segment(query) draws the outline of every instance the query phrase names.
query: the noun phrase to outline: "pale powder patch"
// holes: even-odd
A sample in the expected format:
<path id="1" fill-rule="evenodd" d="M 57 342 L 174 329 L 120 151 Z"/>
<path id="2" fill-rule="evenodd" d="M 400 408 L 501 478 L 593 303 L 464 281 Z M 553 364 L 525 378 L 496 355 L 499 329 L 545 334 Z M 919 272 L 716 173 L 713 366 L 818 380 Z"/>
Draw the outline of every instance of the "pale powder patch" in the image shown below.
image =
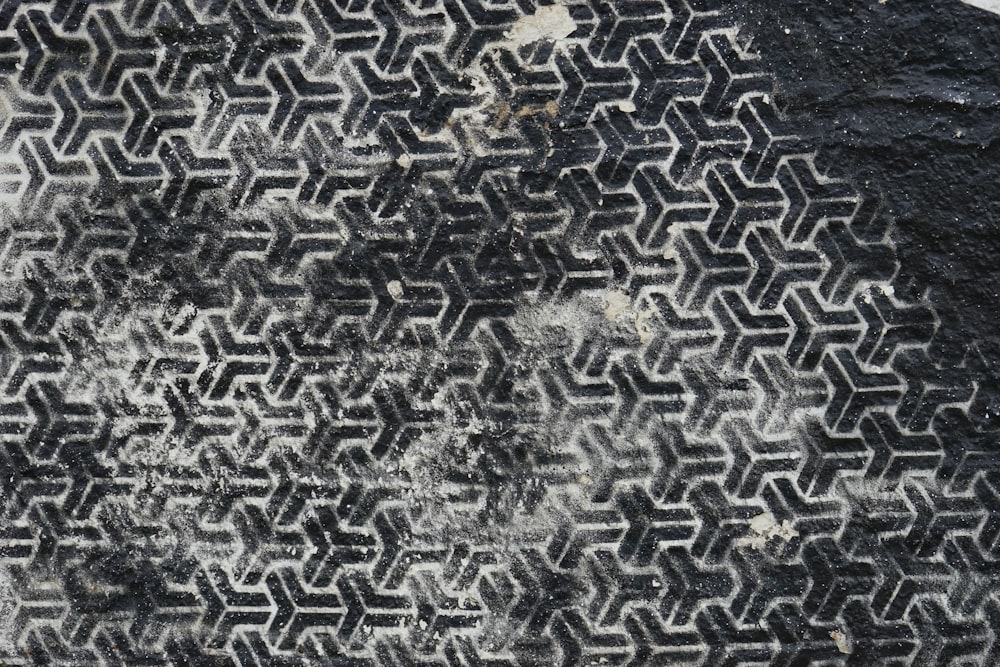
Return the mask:
<path id="1" fill-rule="evenodd" d="M 534 14 L 521 17 L 514 25 L 508 36 L 509 40 L 514 47 L 519 47 L 542 40 L 562 41 L 576 30 L 576 26 L 567 8 L 561 5 L 552 5 L 537 8 Z"/>
<path id="2" fill-rule="evenodd" d="M 788 541 L 800 534 L 795 530 L 787 519 L 779 524 L 772 513 L 766 512 L 752 518 L 749 525 L 752 535 L 740 539 L 737 543 L 756 549 L 763 549 L 770 538 L 778 538 L 784 541 Z"/>
<path id="3" fill-rule="evenodd" d="M 628 321 L 634 328 L 643 344 L 648 343 L 653 337 L 653 328 L 650 321 L 656 311 L 651 305 L 641 309 L 633 307 L 631 299 L 627 294 L 616 291 L 606 291 L 603 296 L 604 304 L 604 317 L 610 321 L 617 321 L 623 316 L 627 316 Z"/>
<path id="4" fill-rule="evenodd" d="M 603 294 L 604 302 L 604 314 L 606 319 L 610 321 L 615 321 L 631 309 L 631 300 L 628 295 L 621 292 L 613 291 L 608 291 Z"/>

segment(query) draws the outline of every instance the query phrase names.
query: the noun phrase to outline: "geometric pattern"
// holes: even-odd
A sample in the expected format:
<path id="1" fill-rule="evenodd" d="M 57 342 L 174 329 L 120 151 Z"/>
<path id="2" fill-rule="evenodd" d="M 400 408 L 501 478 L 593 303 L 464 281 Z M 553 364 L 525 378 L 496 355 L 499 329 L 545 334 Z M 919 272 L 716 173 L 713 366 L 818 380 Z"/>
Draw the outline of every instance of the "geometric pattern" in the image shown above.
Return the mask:
<path id="1" fill-rule="evenodd" d="M 307 0 L 3 0 L 0 17 L 0 661 L 6 665 L 905 665 L 1000 664 L 1000 392 L 979 354 L 937 339 L 938 316 L 919 287 L 898 284 L 891 223 L 876 197 L 827 173 L 771 99 L 773 83 L 722 6 L 695 0 Z"/>

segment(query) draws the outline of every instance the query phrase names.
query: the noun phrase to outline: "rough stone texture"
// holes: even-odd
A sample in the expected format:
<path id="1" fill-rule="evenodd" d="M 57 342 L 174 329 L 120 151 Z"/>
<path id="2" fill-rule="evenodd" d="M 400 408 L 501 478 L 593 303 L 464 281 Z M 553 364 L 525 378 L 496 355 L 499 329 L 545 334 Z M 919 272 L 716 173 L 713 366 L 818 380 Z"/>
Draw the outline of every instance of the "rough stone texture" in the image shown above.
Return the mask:
<path id="1" fill-rule="evenodd" d="M 998 454 L 993 142 L 999 17 L 956 2 L 789 2 L 446 0 L 127 0 L 0 3 L 0 600 L 0 663 L 15 665 L 990 665 L 1000 663 L 1000 458 Z"/>
<path id="2" fill-rule="evenodd" d="M 1000 176 L 1000 128 L 995 121 L 1000 102 L 1000 72 L 995 63 L 1000 47 L 1000 17 L 951 1 L 929 0 L 870 2 L 777 0 L 765 3 L 732 3 L 727 9 L 752 36 L 765 68 L 775 73 L 777 102 L 803 137 L 823 154 L 830 169 L 881 198 L 894 222 L 901 274 L 896 284 L 917 292 L 928 289 L 942 322 L 939 340 L 953 351 L 974 345 L 984 357 L 994 378 L 1000 369 L 1000 339 L 994 333 L 1000 317 L 1000 236 L 997 232 L 1000 204 L 995 188 Z"/>

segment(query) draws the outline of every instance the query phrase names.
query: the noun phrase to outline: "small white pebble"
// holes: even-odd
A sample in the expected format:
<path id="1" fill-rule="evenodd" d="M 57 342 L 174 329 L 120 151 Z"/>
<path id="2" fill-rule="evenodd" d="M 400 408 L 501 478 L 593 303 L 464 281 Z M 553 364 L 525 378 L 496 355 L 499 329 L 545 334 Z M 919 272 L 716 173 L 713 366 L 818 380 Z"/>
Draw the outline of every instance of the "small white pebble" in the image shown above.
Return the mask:
<path id="1" fill-rule="evenodd" d="M 387 283 L 386 288 L 390 296 L 395 300 L 401 299 L 404 293 L 403 284 L 398 280 L 392 280 Z"/>

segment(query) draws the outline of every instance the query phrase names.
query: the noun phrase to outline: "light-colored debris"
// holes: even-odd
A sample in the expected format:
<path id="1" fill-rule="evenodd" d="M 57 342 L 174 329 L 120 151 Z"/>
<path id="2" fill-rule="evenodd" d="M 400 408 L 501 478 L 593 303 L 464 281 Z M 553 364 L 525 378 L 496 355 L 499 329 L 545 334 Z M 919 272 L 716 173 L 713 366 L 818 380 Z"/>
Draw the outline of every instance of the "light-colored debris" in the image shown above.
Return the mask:
<path id="1" fill-rule="evenodd" d="M 651 319 L 656 311 L 652 304 L 641 309 L 633 306 L 631 298 L 626 293 L 615 291 L 605 291 L 604 296 L 604 315 L 607 320 L 614 322 L 625 316 L 627 322 L 633 326 L 640 339 L 641 343 L 646 344 L 653 338 L 653 328 L 651 324 Z"/>
<path id="2" fill-rule="evenodd" d="M 576 30 L 576 25 L 566 7 L 561 5 L 551 5 L 537 8 L 534 14 L 521 17 L 513 26 L 508 36 L 510 42 L 516 48 L 542 40 L 562 41 Z"/>
<path id="3" fill-rule="evenodd" d="M 604 316 L 610 321 L 615 321 L 629 310 L 631 306 L 631 300 L 628 295 L 621 292 L 613 291 L 608 291 L 604 293 Z"/>
<path id="4" fill-rule="evenodd" d="M 520 118 L 533 116 L 539 114 L 545 114 L 552 118 L 556 117 L 559 110 L 558 103 L 554 100 L 550 100 L 543 105 L 525 105 L 520 108 L 515 115 L 515 118 Z"/>
<path id="5" fill-rule="evenodd" d="M 852 653 L 852 649 L 850 641 L 846 635 L 838 630 L 834 630 L 829 633 L 830 636 L 834 641 L 839 652 L 844 654 L 848 654 Z"/>
<path id="6" fill-rule="evenodd" d="M 400 280 L 392 280 L 387 283 L 386 287 L 387 291 L 392 298 L 397 301 L 403 297 L 404 293 L 404 289 Z"/>
<path id="7" fill-rule="evenodd" d="M 799 535 L 787 519 L 779 524 L 773 514 L 768 511 L 754 517 L 749 524 L 751 535 L 738 540 L 740 544 L 757 549 L 763 549 L 771 538 L 778 538 L 786 542 Z"/>

